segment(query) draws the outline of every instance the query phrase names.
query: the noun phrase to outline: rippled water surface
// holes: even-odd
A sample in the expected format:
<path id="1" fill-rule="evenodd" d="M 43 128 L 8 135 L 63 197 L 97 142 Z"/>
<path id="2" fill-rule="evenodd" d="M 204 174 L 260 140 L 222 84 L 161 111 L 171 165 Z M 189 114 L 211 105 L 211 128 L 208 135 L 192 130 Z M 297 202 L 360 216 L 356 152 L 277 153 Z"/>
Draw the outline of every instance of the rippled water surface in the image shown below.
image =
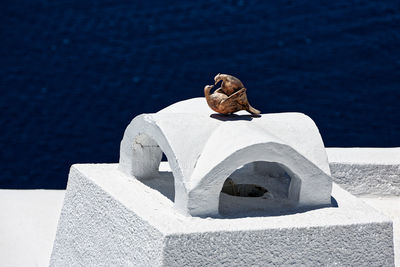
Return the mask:
<path id="1" fill-rule="evenodd" d="M 140 113 L 156 111 L 177 101 L 202 95 L 203 86 L 211 82 L 217 72 L 234 74 L 245 83 L 251 104 L 266 113 L 271 112 L 299 111 L 307 114 L 315 120 L 327 146 L 400 146 L 400 3 L 396 1 L 279 1 L 279 5 L 271 1 L 183 1 L 172 4 L 168 1 L 58 1 L 20 0 L 0 3 L 0 153 L 0 188 L 65 188 L 69 166 L 78 162 L 118 162 L 119 144 L 125 128 L 131 119 Z"/>

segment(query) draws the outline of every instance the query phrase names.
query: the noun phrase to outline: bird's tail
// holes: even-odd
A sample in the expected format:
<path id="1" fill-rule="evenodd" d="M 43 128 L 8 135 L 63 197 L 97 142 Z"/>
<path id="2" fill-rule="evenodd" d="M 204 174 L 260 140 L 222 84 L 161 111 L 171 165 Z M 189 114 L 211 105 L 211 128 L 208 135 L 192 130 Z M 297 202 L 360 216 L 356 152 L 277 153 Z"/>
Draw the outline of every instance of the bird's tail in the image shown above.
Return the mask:
<path id="1" fill-rule="evenodd" d="M 261 112 L 258 110 L 254 108 L 249 104 L 247 110 L 248 112 L 254 115 L 259 115 Z"/>

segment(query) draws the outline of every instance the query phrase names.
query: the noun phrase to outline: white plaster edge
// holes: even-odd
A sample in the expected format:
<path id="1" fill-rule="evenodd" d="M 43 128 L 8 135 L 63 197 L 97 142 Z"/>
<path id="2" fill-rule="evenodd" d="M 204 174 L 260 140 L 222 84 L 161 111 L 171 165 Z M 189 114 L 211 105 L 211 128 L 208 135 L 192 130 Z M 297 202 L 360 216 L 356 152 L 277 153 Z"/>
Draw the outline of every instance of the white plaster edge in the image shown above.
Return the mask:
<path id="1" fill-rule="evenodd" d="M 327 147 L 326 150 L 328 157 L 329 164 L 330 163 L 355 164 L 363 164 L 386 165 L 400 165 L 400 147 L 383 148 L 375 147 Z"/>

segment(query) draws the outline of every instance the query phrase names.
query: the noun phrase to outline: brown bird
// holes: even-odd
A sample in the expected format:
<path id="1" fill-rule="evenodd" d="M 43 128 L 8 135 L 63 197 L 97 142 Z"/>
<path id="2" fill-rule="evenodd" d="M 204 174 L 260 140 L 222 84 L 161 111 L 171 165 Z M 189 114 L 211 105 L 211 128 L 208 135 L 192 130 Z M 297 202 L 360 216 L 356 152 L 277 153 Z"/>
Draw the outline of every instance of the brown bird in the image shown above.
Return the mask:
<path id="1" fill-rule="evenodd" d="M 211 93 L 210 92 L 214 85 L 206 85 L 204 89 L 205 96 L 208 104 L 211 109 L 219 113 L 224 114 L 231 114 L 241 110 L 245 110 L 252 114 L 256 115 L 260 114 L 260 111 L 254 108 L 249 104 L 246 93 L 246 89 L 243 85 L 241 81 L 235 77 L 225 74 L 217 74 L 214 79 L 216 84 L 222 80 L 221 88 L 218 89 Z"/>

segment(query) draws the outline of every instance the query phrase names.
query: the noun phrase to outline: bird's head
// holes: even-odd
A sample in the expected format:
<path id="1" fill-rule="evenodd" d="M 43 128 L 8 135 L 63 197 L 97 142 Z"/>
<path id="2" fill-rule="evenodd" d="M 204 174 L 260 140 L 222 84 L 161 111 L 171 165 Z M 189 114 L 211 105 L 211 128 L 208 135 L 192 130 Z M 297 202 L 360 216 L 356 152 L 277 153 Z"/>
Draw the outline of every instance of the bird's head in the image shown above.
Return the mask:
<path id="1" fill-rule="evenodd" d="M 223 80 L 223 75 L 219 73 L 214 77 L 215 85 L 220 81 Z"/>

